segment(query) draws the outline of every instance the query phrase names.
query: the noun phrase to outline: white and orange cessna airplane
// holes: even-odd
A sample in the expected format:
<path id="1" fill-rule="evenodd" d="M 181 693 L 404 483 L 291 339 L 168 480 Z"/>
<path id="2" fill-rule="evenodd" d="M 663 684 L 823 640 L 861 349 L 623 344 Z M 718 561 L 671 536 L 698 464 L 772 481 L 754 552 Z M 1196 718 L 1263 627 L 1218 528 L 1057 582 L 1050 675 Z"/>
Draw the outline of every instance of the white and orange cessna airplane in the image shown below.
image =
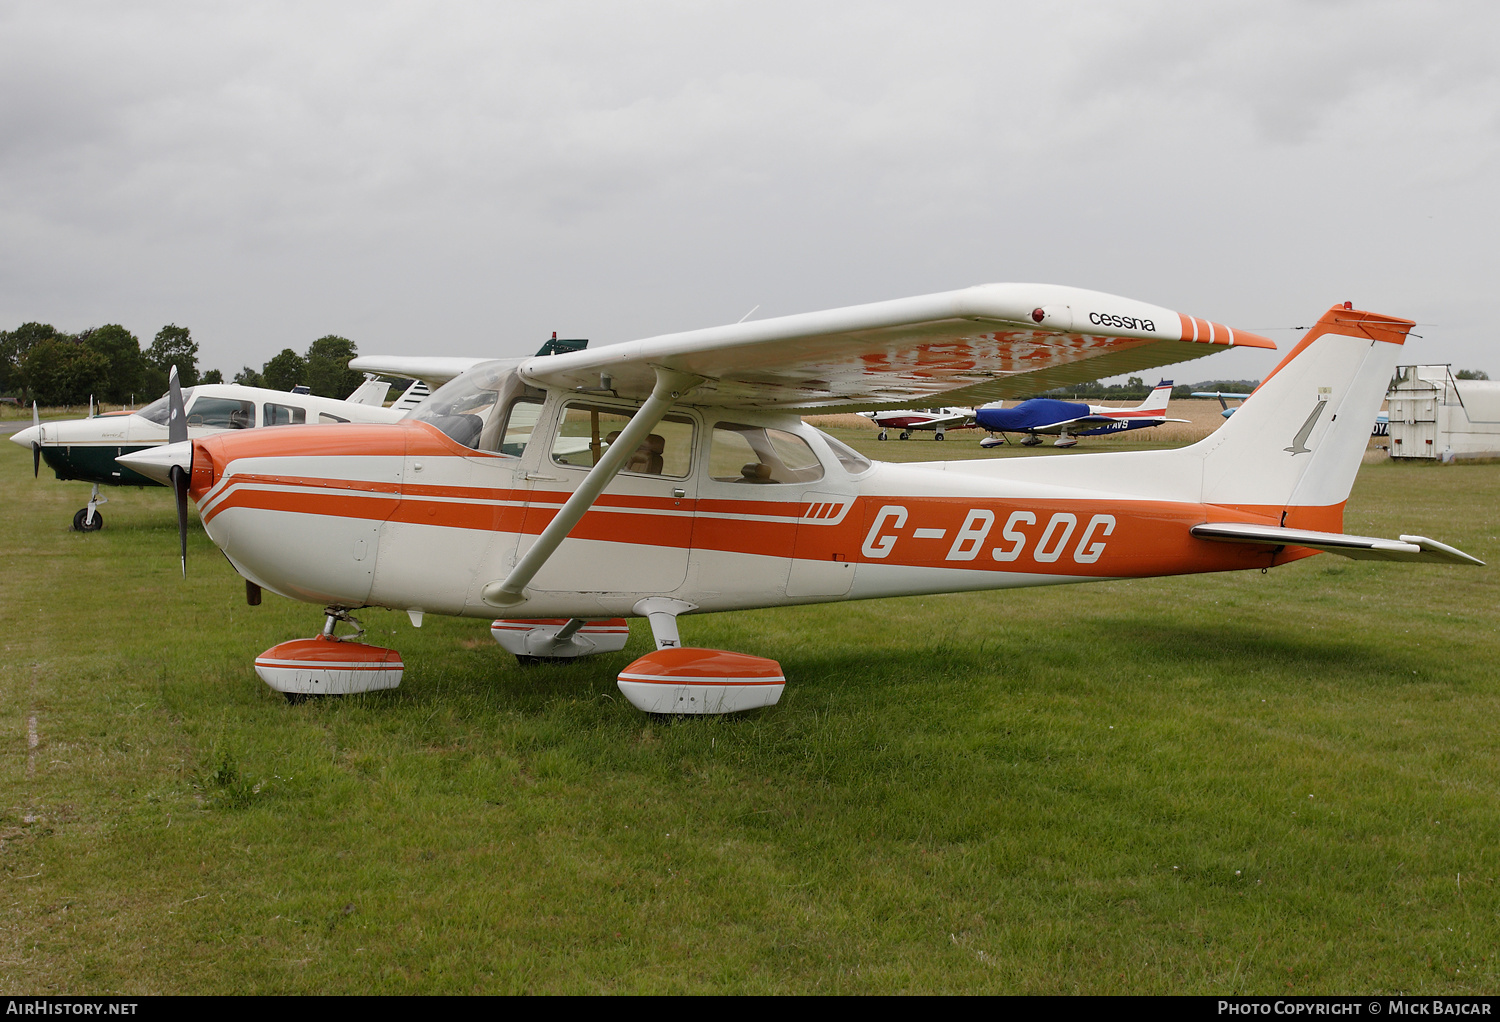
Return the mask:
<path id="1" fill-rule="evenodd" d="M 403 673 L 399 654 L 334 634 L 349 612 L 368 605 L 406 610 L 417 625 L 426 613 L 492 618 L 495 639 L 522 658 L 571 658 L 623 648 L 628 615 L 648 618 L 658 648 L 620 672 L 619 686 L 639 709 L 663 713 L 722 713 L 775 703 L 785 682 L 777 662 L 756 656 L 681 646 L 678 617 L 714 611 L 1277 566 L 1324 550 L 1353 558 L 1479 564 L 1474 557 L 1419 535 L 1392 540 L 1343 535 L 1342 514 L 1373 420 L 1412 322 L 1339 305 L 1323 316 L 1236 414 L 1206 440 L 1182 449 L 989 462 L 876 464 L 801 420 L 803 412 L 981 402 L 1190 359 L 1232 346 L 1275 347 L 1267 339 L 1121 297 L 1051 285 L 993 284 L 958 291 L 695 331 L 557 355 L 483 363 L 439 390 L 400 424 L 218 434 L 127 456 L 135 469 L 169 481 L 196 502 L 206 530 L 245 579 L 253 603 L 262 588 L 326 607 L 323 635 L 274 646 L 255 661 L 259 675 L 288 698 L 394 687 Z"/>

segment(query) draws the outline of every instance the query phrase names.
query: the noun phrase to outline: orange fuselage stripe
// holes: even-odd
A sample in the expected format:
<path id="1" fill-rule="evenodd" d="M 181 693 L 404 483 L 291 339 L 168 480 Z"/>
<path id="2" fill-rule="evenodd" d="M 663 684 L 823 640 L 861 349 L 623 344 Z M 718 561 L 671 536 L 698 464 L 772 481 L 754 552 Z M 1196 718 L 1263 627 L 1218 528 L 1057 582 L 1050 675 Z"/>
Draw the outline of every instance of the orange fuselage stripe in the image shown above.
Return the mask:
<path id="1" fill-rule="evenodd" d="M 1103 577 L 1139 576 L 1266 566 L 1309 555 L 1310 551 L 1287 547 L 1273 557 L 1269 548 L 1211 542 L 1190 536 L 1190 527 L 1210 520 L 1281 524 L 1281 507 L 1223 506 L 1144 500 L 1038 500 L 974 497 L 859 496 L 838 524 L 805 513 L 819 507 L 804 500 L 754 501 L 607 495 L 578 522 L 570 537 L 648 547 L 706 550 L 783 558 Z M 230 475 L 214 495 L 206 522 L 231 509 L 250 509 L 538 536 L 568 497 L 569 492 L 349 483 L 343 480 L 299 480 L 296 489 L 286 477 Z M 1285 525 L 1331 531 L 1341 528 L 1341 505 L 1330 508 L 1298 508 L 1289 513 Z M 901 526 L 875 528 L 877 516 L 887 507 L 905 509 Z M 1107 532 L 1100 523 L 1089 536 L 1089 523 L 1100 515 L 1113 519 Z"/>

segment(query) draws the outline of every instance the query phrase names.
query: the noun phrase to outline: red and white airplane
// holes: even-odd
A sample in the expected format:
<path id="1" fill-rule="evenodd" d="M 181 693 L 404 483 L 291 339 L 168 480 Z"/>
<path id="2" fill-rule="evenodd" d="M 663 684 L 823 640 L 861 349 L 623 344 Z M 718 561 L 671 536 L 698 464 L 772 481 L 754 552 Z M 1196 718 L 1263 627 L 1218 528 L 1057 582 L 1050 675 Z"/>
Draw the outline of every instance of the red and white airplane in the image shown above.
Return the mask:
<path id="1" fill-rule="evenodd" d="M 677 334 L 571 353 L 481 364 L 445 386 L 400 424 L 256 431 L 194 439 L 129 456 L 133 467 L 168 480 L 197 503 L 206 530 L 245 579 L 253 603 L 262 588 L 327 608 L 322 636 L 277 645 L 256 660 L 260 677 L 289 696 L 394 687 L 403 673 L 399 653 L 335 636 L 335 625 L 363 607 L 490 619 L 498 642 L 521 657 L 570 658 L 624 648 L 626 616 L 647 617 L 658 647 L 620 672 L 619 687 L 639 709 L 662 713 L 721 713 L 775 703 L 785 682 L 778 663 L 758 656 L 681 646 L 678 619 L 684 615 L 775 606 L 1278 566 L 1325 550 L 1353 558 L 1479 564 L 1475 558 L 1427 537 L 1373 538 L 1342 534 L 1343 508 L 1411 321 L 1339 306 L 1326 313 L 1235 415 L 1207 439 L 1182 449 L 998 461 L 877 464 L 803 422 L 799 414 L 953 400 L 969 404 L 1174 363 L 1234 346 L 1275 347 L 1266 339 L 1125 298 L 1054 285 L 997 285 Z"/>
<path id="2" fill-rule="evenodd" d="M 875 411 L 860 413 L 872 419 L 879 429 L 877 440 L 887 441 L 889 429 L 899 429 L 899 440 L 909 440 L 913 431 L 935 431 L 935 440 L 944 441 L 947 430 L 972 428 L 975 411 L 970 407 L 950 407 Z"/>

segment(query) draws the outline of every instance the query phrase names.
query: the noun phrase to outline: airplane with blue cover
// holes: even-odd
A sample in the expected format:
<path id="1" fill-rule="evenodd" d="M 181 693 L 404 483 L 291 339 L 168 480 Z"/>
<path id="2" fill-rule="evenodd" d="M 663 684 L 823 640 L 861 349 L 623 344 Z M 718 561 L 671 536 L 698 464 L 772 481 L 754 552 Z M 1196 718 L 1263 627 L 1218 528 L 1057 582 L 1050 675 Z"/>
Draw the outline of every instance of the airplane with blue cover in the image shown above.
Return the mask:
<path id="1" fill-rule="evenodd" d="M 992 434 L 980 441 L 982 447 L 991 448 L 1005 444 L 1005 438 L 994 434 L 1025 433 L 1022 446 L 1036 446 L 1042 443 L 1041 435 L 1057 435 L 1054 446 L 1064 448 L 1076 446 L 1078 437 L 1106 434 L 1162 425 L 1167 422 L 1189 422 L 1165 416 L 1173 385 L 1171 380 L 1162 380 L 1140 404 L 1133 408 L 1117 408 L 1049 398 L 1032 398 L 1007 409 L 997 403 L 977 408 L 975 415 L 976 425 Z"/>

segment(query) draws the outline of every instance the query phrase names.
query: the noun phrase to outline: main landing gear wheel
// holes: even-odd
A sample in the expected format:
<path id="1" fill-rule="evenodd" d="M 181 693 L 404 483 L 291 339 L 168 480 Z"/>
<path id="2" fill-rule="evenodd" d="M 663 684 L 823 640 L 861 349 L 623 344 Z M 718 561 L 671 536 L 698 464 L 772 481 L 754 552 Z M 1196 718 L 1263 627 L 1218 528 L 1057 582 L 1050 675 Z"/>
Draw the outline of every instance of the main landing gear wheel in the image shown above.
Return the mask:
<path id="1" fill-rule="evenodd" d="M 888 438 L 888 434 L 886 430 L 883 429 L 879 431 L 877 438 L 880 441 L 886 441 Z"/>
<path id="2" fill-rule="evenodd" d="M 629 623 L 623 618 L 596 620 L 560 619 L 498 619 L 492 622 L 491 635 L 500 646 L 513 654 L 521 667 L 567 663 L 581 657 L 621 651 L 629 640 Z"/>
<path id="3" fill-rule="evenodd" d="M 255 671 L 270 688 L 283 694 L 288 703 L 295 705 L 313 696 L 340 695 L 391 689 L 399 686 L 405 668 L 397 651 L 368 645 L 359 641 L 365 631 L 344 607 L 328 607 L 323 633 L 313 638 L 284 642 L 265 651 L 255 661 Z M 339 637 L 333 633 L 339 621 L 351 625 L 358 630 L 355 636 Z"/>
<path id="4" fill-rule="evenodd" d="M 899 434 L 899 439 L 904 441 L 910 439 L 911 435 L 910 431 L 904 431 Z"/>
<path id="5" fill-rule="evenodd" d="M 942 441 L 945 440 L 945 433 L 940 431 L 936 433 L 935 439 L 938 441 Z"/>

